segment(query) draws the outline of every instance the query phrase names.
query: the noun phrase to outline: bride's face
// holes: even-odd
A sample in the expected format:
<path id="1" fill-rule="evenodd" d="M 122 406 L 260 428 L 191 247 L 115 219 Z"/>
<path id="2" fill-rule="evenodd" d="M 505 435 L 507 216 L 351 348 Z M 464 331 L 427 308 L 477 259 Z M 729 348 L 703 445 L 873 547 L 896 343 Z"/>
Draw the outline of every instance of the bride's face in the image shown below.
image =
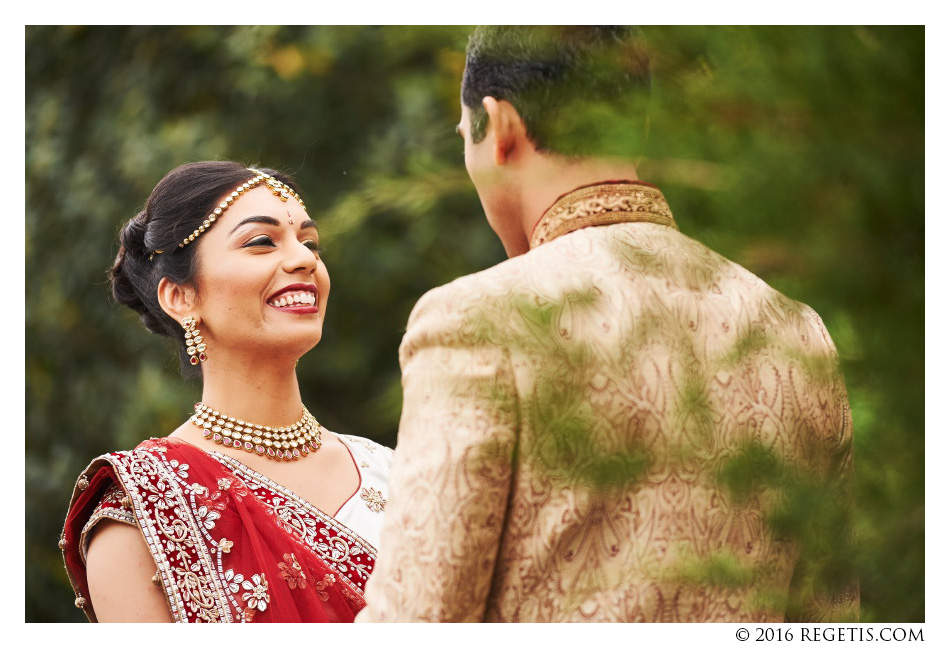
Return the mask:
<path id="1" fill-rule="evenodd" d="M 321 337 L 330 283 L 327 270 L 319 255 L 319 237 L 316 225 L 293 197 L 284 203 L 267 188 L 259 186 L 241 195 L 198 240 L 195 309 L 200 318 L 199 329 L 208 346 L 209 359 L 227 353 L 255 354 L 269 358 L 298 358 L 318 343 Z"/>

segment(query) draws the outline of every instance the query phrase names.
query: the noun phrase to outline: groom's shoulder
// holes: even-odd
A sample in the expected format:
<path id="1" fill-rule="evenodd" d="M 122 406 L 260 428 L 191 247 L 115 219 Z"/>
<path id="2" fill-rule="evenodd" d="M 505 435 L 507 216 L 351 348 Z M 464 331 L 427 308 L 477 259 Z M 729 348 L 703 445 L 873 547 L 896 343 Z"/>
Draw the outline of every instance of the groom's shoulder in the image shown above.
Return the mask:
<path id="1" fill-rule="evenodd" d="M 430 290 L 419 300 L 418 305 L 425 307 L 439 305 L 445 308 L 468 310 L 484 308 L 493 309 L 510 305 L 512 296 L 533 291 L 534 276 L 537 271 L 537 250 L 508 259 L 486 269 L 459 277 L 450 282 Z"/>
<path id="2" fill-rule="evenodd" d="M 460 277 L 446 284 L 431 289 L 420 298 L 411 312 L 407 326 L 408 330 L 429 334 L 450 332 L 454 335 L 462 335 L 467 331 L 481 329 L 480 323 L 507 321 L 521 299 L 531 291 L 530 270 L 528 255 L 522 255 L 504 261 L 487 269 Z"/>

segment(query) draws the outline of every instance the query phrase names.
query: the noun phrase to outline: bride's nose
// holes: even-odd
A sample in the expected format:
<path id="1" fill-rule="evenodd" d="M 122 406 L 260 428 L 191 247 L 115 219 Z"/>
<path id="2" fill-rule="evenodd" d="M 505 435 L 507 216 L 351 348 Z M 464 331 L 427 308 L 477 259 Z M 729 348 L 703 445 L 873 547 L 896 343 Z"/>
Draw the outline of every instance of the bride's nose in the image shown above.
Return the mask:
<path id="1" fill-rule="evenodd" d="M 300 271 L 307 271 L 309 274 L 315 272 L 317 265 L 317 258 L 313 251 L 303 243 L 295 241 L 291 243 L 285 255 L 284 264 L 284 268 L 288 273 L 292 273 Z"/>

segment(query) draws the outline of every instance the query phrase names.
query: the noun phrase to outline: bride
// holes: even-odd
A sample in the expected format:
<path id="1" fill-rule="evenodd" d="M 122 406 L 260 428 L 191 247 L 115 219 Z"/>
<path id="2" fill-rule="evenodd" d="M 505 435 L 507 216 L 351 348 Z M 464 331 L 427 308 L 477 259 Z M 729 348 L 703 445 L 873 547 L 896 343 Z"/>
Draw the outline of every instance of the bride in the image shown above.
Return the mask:
<path id="1" fill-rule="evenodd" d="M 92 621 L 264 622 L 351 621 L 364 604 L 362 591 L 373 568 L 384 509 L 392 451 L 367 439 L 333 433 L 322 427 L 303 404 L 295 371 L 296 361 L 320 341 L 331 281 L 320 255 L 319 234 L 290 178 L 273 170 L 247 168 L 234 162 L 201 162 L 178 166 L 157 184 L 142 211 L 125 225 L 111 276 L 114 299 L 138 312 L 147 330 L 176 339 L 184 372 L 201 375 L 203 398 L 186 421 L 164 438 L 145 440 L 133 450 L 97 457 L 77 480 L 60 544 L 78 605 Z"/>

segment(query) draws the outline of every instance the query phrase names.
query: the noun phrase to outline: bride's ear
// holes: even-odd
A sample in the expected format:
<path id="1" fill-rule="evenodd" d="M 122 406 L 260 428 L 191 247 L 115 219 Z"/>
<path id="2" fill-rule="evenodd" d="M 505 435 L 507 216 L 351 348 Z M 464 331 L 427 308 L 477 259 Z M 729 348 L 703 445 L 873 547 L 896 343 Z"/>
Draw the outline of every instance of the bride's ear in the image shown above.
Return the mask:
<path id="1" fill-rule="evenodd" d="M 157 287 L 157 299 L 164 312 L 174 319 L 180 324 L 186 316 L 192 315 L 195 303 L 195 292 L 192 287 L 176 284 L 166 277 L 162 277 Z"/>

